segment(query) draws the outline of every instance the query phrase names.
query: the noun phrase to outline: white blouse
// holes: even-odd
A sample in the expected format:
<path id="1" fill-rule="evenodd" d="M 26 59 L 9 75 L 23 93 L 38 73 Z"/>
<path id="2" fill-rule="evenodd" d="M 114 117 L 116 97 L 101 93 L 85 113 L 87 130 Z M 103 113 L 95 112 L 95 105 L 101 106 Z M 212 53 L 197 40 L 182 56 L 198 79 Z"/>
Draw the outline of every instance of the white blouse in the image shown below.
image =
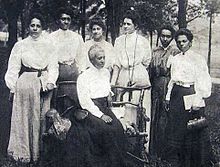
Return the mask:
<path id="1" fill-rule="evenodd" d="M 115 54 L 113 46 L 108 42 L 104 40 L 102 40 L 99 42 L 97 42 L 92 39 L 93 40 L 86 41 L 84 47 L 85 45 L 83 52 L 83 56 L 84 54 L 83 58 L 85 63 L 84 65 L 85 65 L 84 69 L 88 68 L 88 67 L 92 66 L 89 60 L 88 53 L 89 50 L 91 46 L 93 46 L 95 44 L 99 45 L 104 51 L 105 53 L 105 65 L 104 67 L 109 69 L 112 68 L 115 61 Z"/>
<path id="2" fill-rule="evenodd" d="M 25 39 L 20 41 L 15 44 L 11 52 L 8 64 L 8 68 L 5 77 L 6 84 L 9 89 L 13 92 L 15 91 L 15 88 L 17 80 L 18 79 L 22 64 L 27 67 L 37 69 L 43 69 L 47 66 L 47 77 L 46 77 L 42 80 L 44 84 L 43 86 L 44 86 L 48 83 L 52 83 L 55 85 L 58 75 L 58 68 L 57 57 L 55 53 L 54 55 L 53 48 L 54 48 L 46 38 L 40 37 L 36 40 L 35 40 L 30 36 Z"/>
<path id="3" fill-rule="evenodd" d="M 134 33 L 126 35 L 122 35 L 116 39 L 114 47 L 117 54 L 118 58 L 115 64 L 119 66 L 120 67 L 128 68 L 130 66 L 142 64 L 146 67 L 148 67 L 150 63 L 151 59 L 151 51 L 149 42 L 146 38 L 142 36 L 137 34 L 137 32 L 134 32 Z"/>
<path id="4" fill-rule="evenodd" d="M 189 50 L 185 53 L 180 53 L 174 56 L 170 56 L 170 57 L 167 63 L 168 67 L 171 66 L 171 79 L 168 85 L 168 91 L 166 96 L 166 100 L 170 100 L 170 96 L 173 86 L 174 83 L 179 83 L 187 86 L 188 85 L 194 84 L 195 88 L 196 95 L 195 104 L 197 106 L 204 107 L 204 102 L 203 98 L 208 98 L 211 94 L 211 88 L 212 84 L 211 82 L 211 78 L 208 72 L 208 68 L 205 59 L 200 55 L 190 50 Z"/>
<path id="5" fill-rule="evenodd" d="M 101 70 L 94 68 L 96 67 L 91 67 L 85 71 L 81 74 L 79 76 L 77 80 L 77 91 L 80 104 L 82 108 L 87 110 L 92 114 L 95 116 L 100 118 L 103 114 L 99 109 L 94 103 L 92 100 L 93 99 L 99 98 L 106 97 L 110 94 L 111 90 L 110 83 L 110 72 L 105 68 L 99 69 Z"/>
<path id="6" fill-rule="evenodd" d="M 81 68 L 82 64 L 83 63 L 81 59 L 82 55 L 82 50 L 84 43 L 82 37 L 78 34 L 70 30 L 62 30 L 60 29 L 56 31 L 51 33 L 49 36 L 49 37 L 51 41 L 55 47 L 56 54 L 58 55 L 58 59 L 59 63 L 67 64 L 69 65 L 73 63 L 76 63 L 79 68 Z"/>

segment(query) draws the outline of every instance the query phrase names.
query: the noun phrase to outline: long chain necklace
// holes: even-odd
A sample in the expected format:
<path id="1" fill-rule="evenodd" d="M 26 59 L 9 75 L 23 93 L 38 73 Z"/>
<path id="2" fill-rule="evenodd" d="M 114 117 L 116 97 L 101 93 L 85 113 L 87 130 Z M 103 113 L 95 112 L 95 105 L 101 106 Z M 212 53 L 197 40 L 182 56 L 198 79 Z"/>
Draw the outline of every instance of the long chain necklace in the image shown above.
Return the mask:
<path id="1" fill-rule="evenodd" d="M 126 45 L 127 43 L 127 34 L 125 37 L 125 52 L 127 57 L 128 63 L 128 71 L 129 79 L 128 86 L 131 86 L 135 83 L 131 83 L 133 82 L 134 69 L 136 54 L 137 43 L 138 35 L 136 35 L 135 46 L 133 56 L 133 61 L 132 65 L 130 65 L 130 61 L 131 61 L 128 54 Z"/>

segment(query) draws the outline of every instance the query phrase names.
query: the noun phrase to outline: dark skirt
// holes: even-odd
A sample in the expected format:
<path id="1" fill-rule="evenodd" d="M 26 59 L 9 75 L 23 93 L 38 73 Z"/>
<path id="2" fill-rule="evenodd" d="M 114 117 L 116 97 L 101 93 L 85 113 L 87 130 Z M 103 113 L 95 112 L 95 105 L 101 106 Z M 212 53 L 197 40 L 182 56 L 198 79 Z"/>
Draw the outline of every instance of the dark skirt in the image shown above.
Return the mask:
<path id="1" fill-rule="evenodd" d="M 168 76 L 161 76 L 156 78 L 155 78 L 152 85 L 152 98 L 151 117 L 150 144 L 150 152 L 152 155 L 156 155 L 160 157 L 163 151 L 165 143 L 165 129 L 167 122 L 167 112 L 166 112 L 164 103 L 167 90 L 167 85 L 170 79 Z"/>
<path id="2" fill-rule="evenodd" d="M 96 117 L 89 113 L 88 117 L 84 120 L 78 121 L 74 118 L 72 118 L 72 126 L 68 134 L 67 139 L 67 146 L 66 153 L 67 151 L 66 162 L 66 166 L 71 167 L 115 167 L 124 167 L 125 147 L 126 139 L 124 133 L 123 127 L 119 121 L 108 107 L 107 104 L 107 98 L 101 98 L 99 99 L 93 99 L 94 102 L 104 114 L 109 115 L 113 120 L 111 124 L 107 124 L 100 118 Z"/>
<path id="3" fill-rule="evenodd" d="M 75 63 L 74 64 L 68 65 L 63 64 L 59 64 L 59 76 L 57 81 L 58 87 L 58 88 L 55 94 L 55 109 L 56 107 L 60 114 L 61 113 L 71 106 L 79 106 L 79 103 L 77 95 L 76 82 L 77 79 L 79 74 L 78 69 Z M 66 81 L 72 81 L 75 83 L 62 83 Z"/>
<path id="4" fill-rule="evenodd" d="M 171 93 L 170 106 L 170 110 L 168 116 L 168 122 L 166 130 L 166 141 L 167 139 L 166 146 L 166 150 L 164 155 L 164 159 L 171 163 L 172 167 L 207 167 L 211 166 L 211 162 L 212 154 L 209 136 L 208 132 L 208 128 L 205 128 L 191 131 L 187 129 L 187 122 L 191 119 L 195 118 L 199 118 L 200 116 L 204 116 L 204 107 L 199 110 L 190 112 L 185 110 L 184 105 L 183 96 L 190 95 L 195 93 L 194 86 L 187 88 L 176 85 L 174 86 Z"/>

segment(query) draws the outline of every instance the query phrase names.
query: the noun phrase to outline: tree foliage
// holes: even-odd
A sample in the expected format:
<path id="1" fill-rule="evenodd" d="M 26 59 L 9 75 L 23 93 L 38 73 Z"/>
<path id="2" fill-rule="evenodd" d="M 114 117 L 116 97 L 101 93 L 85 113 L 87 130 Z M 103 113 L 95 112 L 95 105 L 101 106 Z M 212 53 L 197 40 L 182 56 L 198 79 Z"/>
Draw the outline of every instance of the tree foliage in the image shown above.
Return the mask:
<path id="1" fill-rule="evenodd" d="M 21 32 L 21 36 L 24 37 L 26 36 L 27 19 L 31 12 L 41 12 L 45 18 L 46 23 L 48 28 L 53 31 L 58 28 L 56 22 L 55 15 L 56 17 L 56 11 L 62 6 L 71 8 L 74 13 L 72 29 L 76 29 L 85 26 L 89 21 L 89 20 L 99 14 L 107 24 L 107 35 L 110 34 L 113 42 L 119 34 L 120 26 L 120 22 L 124 13 L 128 9 L 133 9 L 137 12 L 140 17 L 141 22 L 139 27 L 144 34 L 150 32 L 151 34 L 161 26 L 161 25 L 169 23 L 174 25 L 178 24 L 178 6 L 176 0 L 113 0 L 0 0 L 0 1 L 5 3 L 3 7 L 7 12 L 8 19 L 12 25 L 12 20 L 15 27 L 17 26 L 16 21 L 20 20 L 22 26 Z M 201 14 L 201 5 L 187 4 L 186 23 L 200 16 Z M 15 29 L 12 36 L 11 34 L 12 38 L 15 38 Z M 84 7 L 83 9 L 82 2 L 84 2 Z M 208 1 L 213 1 L 211 0 L 205 0 Z M 85 11 L 85 14 L 82 12 Z"/>
<path id="2" fill-rule="evenodd" d="M 216 13 L 220 13 L 220 1 L 218 0 L 204 0 L 205 5 L 205 9 L 207 10 L 208 15 Z"/>

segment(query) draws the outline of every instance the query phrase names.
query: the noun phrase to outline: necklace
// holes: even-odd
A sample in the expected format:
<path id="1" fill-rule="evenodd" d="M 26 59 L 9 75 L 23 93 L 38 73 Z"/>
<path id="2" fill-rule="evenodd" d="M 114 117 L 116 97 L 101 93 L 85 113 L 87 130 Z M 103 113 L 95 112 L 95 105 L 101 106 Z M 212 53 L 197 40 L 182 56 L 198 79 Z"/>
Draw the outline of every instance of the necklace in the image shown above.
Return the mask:
<path id="1" fill-rule="evenodd" d="M 134 62 L 130 63 L 131 61 L 127 51 L 127 46 L 126 48 L 127 40 L 127 34 L 125 37 L 125 51 L 128 62 L 128 69 L 129 79 L 128 86 L 131 86 L 135 83 L 131 83 L 133 82 L 134 68 L 135 63 L 136 51 L 137 43 L 138 35 L 136 35 L 135 44 L 135 46 L 133 54 L 133 61 Z M 131 64 L 133 65 L 130 65 Z"/>

